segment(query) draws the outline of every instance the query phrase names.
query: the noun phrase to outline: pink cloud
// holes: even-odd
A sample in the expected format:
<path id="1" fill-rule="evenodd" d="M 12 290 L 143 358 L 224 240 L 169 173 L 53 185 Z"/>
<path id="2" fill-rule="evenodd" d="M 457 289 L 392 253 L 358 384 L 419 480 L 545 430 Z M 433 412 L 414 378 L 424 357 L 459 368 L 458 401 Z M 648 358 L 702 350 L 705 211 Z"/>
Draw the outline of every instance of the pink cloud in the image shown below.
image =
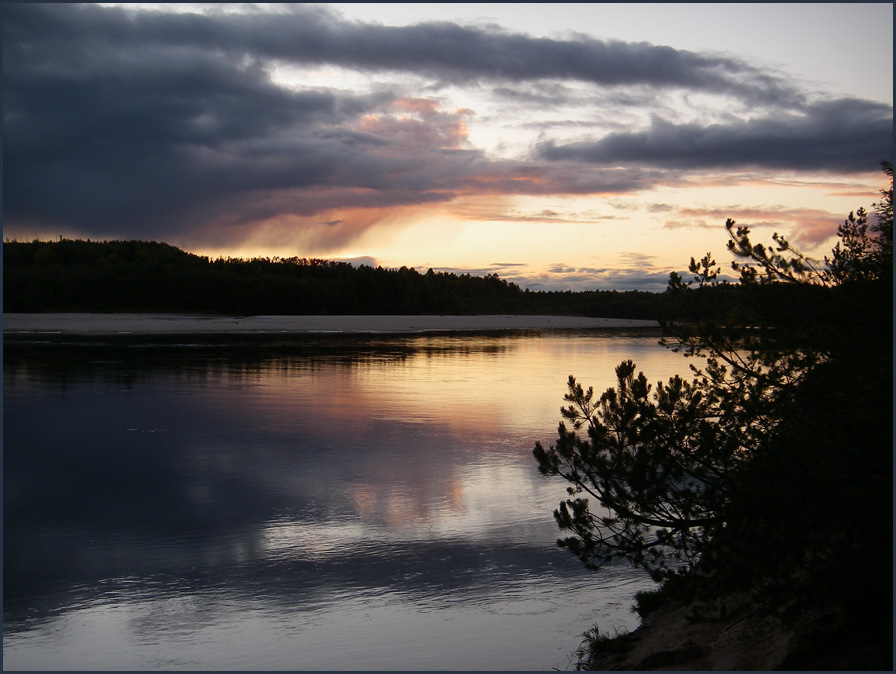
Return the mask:
<path id="1" fill-rule="evenodd" d="M 439 111 L 437 101 L 430 99 L 405 97 L 394 100 L 387 111 L 367 114 L 360 119 L 355 127 L 357 131 L 380 137 L 389 142 L 382 151 L 388 152 L 427 151 L 435 149 L 459 149 L 468 145 L 468 132 L 467 121 L 475 114 L 469 109 L 457 109 L 449 111 Z"/>
<path id="2" fill-rule="evenodd" d="M 706 208 L 683 208 L 676 211 L 674 220 L 670 220 L 665 223 L 665 228 L 704 227 L 720 227 L 729 218 L 734 219 L 738 225 L 754 228 L 787 229 L 793 243 L 813 246 L 822 244 L 835 234 L 844 217 L 825 210 L 804 208 L 789 208 L 780 206 L 760 207 L 733 206 Z"/>

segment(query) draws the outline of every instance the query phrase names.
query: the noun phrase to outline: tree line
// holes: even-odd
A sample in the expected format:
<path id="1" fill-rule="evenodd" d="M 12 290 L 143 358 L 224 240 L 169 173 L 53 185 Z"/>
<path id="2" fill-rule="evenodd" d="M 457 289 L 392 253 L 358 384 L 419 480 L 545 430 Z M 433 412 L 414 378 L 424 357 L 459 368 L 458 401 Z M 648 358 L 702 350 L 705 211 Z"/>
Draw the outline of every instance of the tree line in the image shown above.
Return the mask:
<path id="1" fill-rule="evenodd" d="M 179 312 L 252 315 L 475 314 L 503 313 L 526 314 L 556 314 L 658 320 L 672 299 L 661 294 L 639 291 L 530 291 L 492 274 L 481 276 L 432 271 L 421 273 L 412 268 L 389 269 L 314 258 L 210 258 L 190 253 L 163 242 L 125 240 L 103 241 L 61 239 L 57 241 L 3 242 L 4 310 L 8 312 Z"/>

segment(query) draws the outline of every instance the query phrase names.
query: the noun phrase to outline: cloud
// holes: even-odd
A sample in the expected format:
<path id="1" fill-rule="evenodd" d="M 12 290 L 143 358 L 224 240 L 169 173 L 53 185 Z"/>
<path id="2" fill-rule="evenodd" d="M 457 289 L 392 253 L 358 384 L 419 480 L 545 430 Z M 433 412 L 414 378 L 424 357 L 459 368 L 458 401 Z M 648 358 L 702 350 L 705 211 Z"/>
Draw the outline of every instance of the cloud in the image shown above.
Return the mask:
<path id="1" fill-rule="evenodd" d="M 553 264 L 540 273 L 530 275 L 528 281 L 520 284 L 535 290 L 639 290 L 653 292 L 660 292 L 665 290 L 671 270 L 658 265 L 656 256 L 637 252 L 621 253 L 619 260 L 611 266 L 597 267 L 572 266 L 561 262 Z"/>
<path id="2" fill-rule="evenodd" d="M 291 91 L 277 86 L 256 67 L 201 56 L 188 61 L 156 58 L 129 68 L 119 62 L 89 71 L 46 70 L 41 63 L 7 63 L 11 75 L 5 79 L 5 156 L 12 170 L 6 173 L 5 200 L 7 221 L 61 222 L 99 235 L 138 236 L 147 229 L 164 238 L 214 226 L 209 239 L 243 237 L 236 225 L 251 225 L 273 218 L 313 215 L 338 205 L 343 208 L 405 206 L 451 199 L 458 180 L 466 179 L 477 153 L 447 152 L 462 145 L 464 111 L 436 112 L 434 101 L 414 101 L 386 94 L 357 95 L 331 91 Z"/>
<path id="3" fill-rule="evenodd" d="M 627 220 L 627 216 L 599 213 L 593 210 L 563 211 L 552 209 L 543 209 L 536 211 L 529 211 L 506 205 L 503 200 L 498 198 L 471 199 L 460 198 L 450 205 L 450 213 L 453 218 L 478 221 L 556 224 L 590 224 L 601 222 Z"/>
<path id="4" fill-rule="evenodd" d="M 632 265 L 642 268 L 647 268 L 652 267 L 656 264 L 657 258 L 656 256 L 639 252 L 625 252 L 620 255 L 625 264 Z"/>
<path id="5" fill-rule="evenodd" d="M 110 51 L 160 49 L 204 49 L 232 58 L 271 59 L 296 63 L 325 63 L 366 71 L 409 71 L 451 82 L 467 82 L 481 78 L 514 82 L 548 79 L 568 79 L 613 86 L 641 84 L 662 88 L 684 87 L 695 90 L 722 91 L 756 101 L 792 100 L 798 94 L 785 81 L 728 56 L 702 54 L 651 44 L 596 40 L 583 35 L 567 40 L 540 38 L 506 32 L 494 27 L 463 26 L 445 21 L 397 27 L 346 21 L 333 11 L 316 6 L 292 5 L 284 11 L 268 12 L 198 14 L 194 13 L 132 12 L 126 9 L 68 5 L 60 7 L 16 8 L 6 12 L 13 27 L 9 35 L 20 44 L 24 34 L 34 40 L 37 30 L 44 46 L 69 42 L 74 35 L 82 46 L 81 54 L 101 55 Z"/>
<path id="6" fill-rule="evenodd" d="M 434 270 L 460 274 L 468 274 L 482 276 L 495 273 L 508 282 L 514 283 L 525 289 L 536 291 L 638 290 L 650 292 L 663 292 L 666 288 L 671 270 L 657 264 L 653 256 L 637 253 L 622 254 L 617 266 L 594 267 L 572 266 L 560 261 L 542 269 L 535 268 L 529 263 L 506 262 L 494 263 L 486 267 L 441 267 Z M 430 265 L 418 265 L 417 270 L 423 271 Z M 686 275 L 686 270 L 678 269 L 679 274 Z"/>
<path id="7" fill-rule="evenodd" d="M 541 273 L 529 275 L 520 285 L 533 290 L 570 290 L 575 291 L 598 290 L 616 290 L 620 291 L 637 290 L 652 292 L 662 292 L 667 288 L 670 270 L 646 269 L 636 267 L 626 268 L 575 268 L 559 264 Z"/>
<path id="8" fill-rule="evenodd" d="M 634 132 L 612 133 L 597 141 L 585 141 L 561 145 L 548 141 L 538 147 L 538 156 L 553 161 L 578 161 L 607 166 L 638 165 L 676 169 L 710 169 L 755 167 L 817 171 L 864 172 L 877 170 L 880 159 L 892 156 L 893 113 L 891 106 L 857 99 L 840 99 L 815 102 L 798 111 L 778 111 L 761 117 L 707 125 L 695 123 L 673 124 L 655 116 L 649 129 Z"/>
<path id="9" fill-rule="evenodd" d="M 668 212 L 674 210 L 675 207 L 669 204 L 655 203 L 654 204 L 650 204 L 646 207 L 648 212 L 655 213 Z"/>
<path id="10" fill-rule="evenodd" d="M 359 257 L 347 258 L 341 258 L 337 261 L 346 262 L 355 267 L 365 266 L 375 268 L 379 266 L 378 262 L 375 258 L 368 256 L 357 256 Z"/>
<path id="11" fill-rule="evenodd" d="M 677 219 L 664 222 L 664 228 L 682 228 L 697 227 L 714 228 L 720 231 L 727 219 L 732 218 L 741 226 L 768 228 L 783 234 L 787 229 L 792 243 L 807 245 L 820 245 L 836 235 L 838 226 L 843 222 L 843 216 L 819 209 L 799 208 L 790 208 L 779 206 L 746 207 L 737 205 L 710 208 L 687 208 L 679 209 L 676 214 Z"/>
<path id="12" fill-rule="evenodd" d="M 494 28 L 432 23 L 395 27 L 349 21 L 333 11 L 306 4 L 268 11 L 193 13 L 87 5 L 4 4 L 4 212 L 6 230 L 22 237 L 33 231 L 79 232 L 88 236 L 155 238 L 186 245 L 240 246 L 269 237 L 270 244 L 307 246 L 312 253 L 335 251 L 377 228 L 389 228 L 451 201 L 461 205 L 481 195 L 628 195 L 662 186 L 687 185 L 694 171 L 740 166 L 873 171 L 881 150 L 892 146 L 892 107 L 844 99 L 811 102 L 784 78 L 728 56 L 702 54 L 643 43 L 624 43 L 577 36 L 565 40 L 528 37 Z M 517 129 L 538 128 L 543 136 L 532 157 L 492 158 L 471 140 L 478 112 L 440 97 L 450 86 L 492 90 L 495 99 L 551 114 L 549 120 L 528 118 Z M 756 117 L 704 125 L 655 119 L 648 129 L 622 130 L 617 124 L 642 118 L 646 103 L 681 90 L 734 99 L 742 109 L 757 109 Z M 304 74 L 323 67 L 377 76 L 356 89 L 286 85 L 273 75 L 284 63 Z M 547 134 L 575 132 L 596 120 L 612 131 L 600 140 L 561 141 Z M 537 211 L 513 214 L 506 198 L 504 215 L 540 221 L 580 221 L 580 216 Z M 642 106 L 629 116 L 619 116 L 626 106 Z"/>

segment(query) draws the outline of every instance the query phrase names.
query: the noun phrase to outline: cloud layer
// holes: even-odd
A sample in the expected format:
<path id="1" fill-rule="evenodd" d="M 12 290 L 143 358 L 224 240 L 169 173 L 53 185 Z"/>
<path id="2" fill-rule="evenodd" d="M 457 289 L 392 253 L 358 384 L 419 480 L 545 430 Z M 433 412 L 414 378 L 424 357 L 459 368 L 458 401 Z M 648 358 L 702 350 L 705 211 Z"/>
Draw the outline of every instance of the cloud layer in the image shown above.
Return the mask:
<path id="1" fill-rule="evenodd" d="M 809 171 L 825 170 L 845 173 L 868 171 L 869 157 L 885 158 L 891 154 L 893 123 L 892 106 L 868 101 L 839 99 L 802 105 L 794 109 L 779 109 L 758 118 L 740 119 L 720 124 L 675 124 L 656 117 L 649 128 L 635 132 L 612 133 L 596 141 L 559 145 L 548 142 L 539 147 L 539 156 L 551 160 L 572 160 L 598 165 L 632 164 L 680 169 L 758 168 Z"/>
<path id="2" fill-rule="evenodd" d="M 535 38 L 498 29 L 435 23 L 396 27 L 347 21 L 329 10 L 303 5 L 276 12 L 180 13 L 97 6 L 4 4 L 5 221 L 14 232 L 74 231 L 78 234 L 237 244 L 263 236 L 301 242 L 310 252 L 334 250 L 380 224 L 412 216 L 417 208 L 460 200 L 469 195 L 625 195 L 661 185 L 679 185 L 716 170 L 754 170 L 852 173 L 874 171 L 878 160 L 892 154 L 892 106 L 863 100 L 810 96 L 779 74 L 765 72 L 731 56 L 697 53 L 649 44 L 601 41 L 582 36 L 560 39 Z M 447 101 L 447 90 L 489 95 L 555 116 L 531 140 L 531 155 L 498 156 L 471 142 L 470 128 L 480 123 L 475 109 Z M 593 119 L 610 119 L 632 101 L 650 102 L 645 126 L 623 129 L 578 122 L 571 112 L 565 133 L 556 135 L 565 103 L 580 106 L 593 96 Z M 283 65 L 308 74 L 328 69 L 364 76 L 366 84 L 356 88 L 286 84 L 274 75 Z M 677 95 L 700 95 L 725 104 L 714 113 L 681 115 L 668 103 Z"/>

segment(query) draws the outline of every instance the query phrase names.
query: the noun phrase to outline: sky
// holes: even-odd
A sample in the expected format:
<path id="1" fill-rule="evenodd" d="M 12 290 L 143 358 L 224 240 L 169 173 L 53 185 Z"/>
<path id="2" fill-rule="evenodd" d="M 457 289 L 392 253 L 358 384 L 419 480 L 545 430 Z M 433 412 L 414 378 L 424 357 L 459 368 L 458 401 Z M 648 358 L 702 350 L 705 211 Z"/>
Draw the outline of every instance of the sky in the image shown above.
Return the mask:
<path id="1" fill-rule="evenodd" d="M 891 3 L 733 4 L 234 4 L 3 4 L 4 238 L 11 240 L 72 238 L 157 240 L 209 257 L 315 257 L 375 265 L 500 276 L 532 290 L 664 290 L 670 271 L 685 272 L 689 259 L 710 252 L 727 268 L 725 219 L 750 226 L 755 240 L 767 242 L 778 231 L 804 252 L 819 259 L 834 245 L 837 227 L 851 210 L 872 206 L 886 182 L 879 163 L 893 154 L 893 7 Z"/>

